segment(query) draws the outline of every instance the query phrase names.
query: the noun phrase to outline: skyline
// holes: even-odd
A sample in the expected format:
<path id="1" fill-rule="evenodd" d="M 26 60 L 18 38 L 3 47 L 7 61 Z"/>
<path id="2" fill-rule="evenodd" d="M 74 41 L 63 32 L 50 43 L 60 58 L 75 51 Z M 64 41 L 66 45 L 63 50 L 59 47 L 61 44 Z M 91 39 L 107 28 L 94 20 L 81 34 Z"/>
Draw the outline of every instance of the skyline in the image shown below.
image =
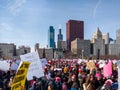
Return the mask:
<path id="1" fill-rule="evenodd" d="M 120 27 L 120 23 L 119 18 L 120 14 L 118 9 L 120 8 L 119 4 L 120 2 L 119 0 L 74 0 L 76 1 L 68 0 L 0 0 L 0 43 L 13 43 L 18 46 L 24 45 L 32 47 L 37 43 L 39 43 L 41 48 L 42 47 L 46 47 L 48 43 L 47 41 L 48 39 L 48 32 L 49 26 L 53 26 L 55 30 L 55 43 L 57 40 L 57 36 L 59 32 L 59 26 L 61 26 L 63 36 L 63 40 L 66 40 L 66 23 L 69 19 L 76 20 L 84 21 L 84 38 L 87 39 L 91 39 L 93 36 L 93 34 L 96 30 L 98 26 L 103 34 L 108 32 L 109 33 L 111 38 L 116 39 L 116 32 Z"/>

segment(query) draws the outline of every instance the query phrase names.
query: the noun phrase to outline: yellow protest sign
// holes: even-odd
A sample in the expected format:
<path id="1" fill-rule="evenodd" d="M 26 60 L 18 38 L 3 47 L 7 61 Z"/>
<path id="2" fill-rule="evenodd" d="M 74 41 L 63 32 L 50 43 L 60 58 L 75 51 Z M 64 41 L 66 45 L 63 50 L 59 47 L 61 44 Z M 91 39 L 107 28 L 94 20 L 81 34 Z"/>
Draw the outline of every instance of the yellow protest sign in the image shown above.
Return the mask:
<path id="1" fill-rule="evenodd" d="M 94 62 L 92 60 L 90 63 L 90 60 L 87 64 L 87 69 L 95 69 L 96 67 Z"/>
<path id="2" fill-rule="evenodd" d="M 13 80 L 12 87 L 11 85 L 11 90 L 24 90 L 24 87 L 25 83 L 28 70 L 28 69 L 30 65 L 30 63 L 28 62 L 21 62 L 20 67 L 19 65 L 18 71 L 17 71 L 15 76 Z"/>

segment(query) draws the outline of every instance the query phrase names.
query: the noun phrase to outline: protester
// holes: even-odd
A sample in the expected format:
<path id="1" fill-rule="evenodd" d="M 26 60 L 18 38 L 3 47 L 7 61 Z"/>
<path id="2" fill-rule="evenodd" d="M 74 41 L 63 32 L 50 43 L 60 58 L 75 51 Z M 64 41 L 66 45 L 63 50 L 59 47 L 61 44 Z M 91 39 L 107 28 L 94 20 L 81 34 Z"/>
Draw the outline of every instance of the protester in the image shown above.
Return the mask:
<path id="1" fill-rule="evenodd" d="M 68 83 L 68 79 L 65 75 L 65 77 L 63 77 L 62 90 L 69 90 L 68 85 L 67 81 Z"/>
<path id="2" fill-rule="evenodd" d="M 114 70 L 112 72 L 111 76 L 107 77 L 104 76 L 104 68 L 100 64 L 98 61 L 94 62 L 95 61 L 91 62 L 90 63 L 88 68 L 87 64 L 89 61 L 80 62 L 79 64 L 76 62 L 72 62 L 72 60 L 66 61 L 62 60 L 61 62 L 59 59 L 59 66 L 57 61 L 49 60 L 49 61 L 48 65 L 45 65 L 44 69 L 43 67 L 44 75 L 45 76 L 39 78 L 35 76 L 33 76 L 33 79 L 28 81 L 26 79 L 25 90 L 117 90 L 118 88 L 118 73 L 117 66 L 114 66 Z M 13 83 L 13 79 L 15 75 L 15 71 L 13 70 L 4 71 L 0 70 L 0 90 L 10 90 Z M 90 64 L 94 66 L 92 68 L 90 65 Z M 108 63 L 104 64 L 107 65 L 107 64 Z"/>
<path id="3" fill-rule="evenodd" d="M 85 90 L 95 90 L 95 78 L 93 74 L 89 74 L 86 80 L 85 85 Z"/>
<path id="4" fill-rule="evenodd" d="M 97 72 L 95 76 L 96 76 L 96 78 L 95 85 L 97 86 L 95 86 L 96 90 L 101 90 L 102 87 L 104 83 L 103 77 L 100 72 Z"/>

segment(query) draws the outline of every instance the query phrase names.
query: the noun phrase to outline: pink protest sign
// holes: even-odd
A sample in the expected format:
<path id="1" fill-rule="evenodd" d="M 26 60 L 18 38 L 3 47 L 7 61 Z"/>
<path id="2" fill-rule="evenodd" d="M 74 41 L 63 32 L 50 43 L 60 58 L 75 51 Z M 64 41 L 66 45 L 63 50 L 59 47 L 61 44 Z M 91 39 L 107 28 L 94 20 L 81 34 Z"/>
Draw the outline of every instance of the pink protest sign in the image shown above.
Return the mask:
<path id="1" fill-rule="evenodd" d="M 103 67 L 103 73 L 104 77 L 108 77 L 112 75 L 112 62 L 111 61 Z"/>

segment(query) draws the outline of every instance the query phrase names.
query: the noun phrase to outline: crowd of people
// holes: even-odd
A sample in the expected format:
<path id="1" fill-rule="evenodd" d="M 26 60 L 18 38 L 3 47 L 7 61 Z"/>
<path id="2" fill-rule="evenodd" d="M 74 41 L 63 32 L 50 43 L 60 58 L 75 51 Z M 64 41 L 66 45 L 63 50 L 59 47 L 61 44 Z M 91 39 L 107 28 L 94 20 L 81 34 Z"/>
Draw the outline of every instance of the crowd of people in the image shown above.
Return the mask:
<path id="1" fill-rule="evenodd" d="M 103 68 L 100 68 L 98 62 L 95 62 L 95 68 L 88 69 L 87 66 L 86 62 L 82 62 L 78 64 L 78 63 L 67 62 L 65 61 L 61 62 L 55 61 L 50 61 L 52 62 L 48 62 L 47 66 L 46 64 L 43 71 L 44 71 L 44 76 L 39 78 L 35 76 L 33 76 L 33 79 L 29 81 L 26 78 L 25 89 L 26 90 L 118 90 L 118 74 L 117 67 L 115 68 L 116 65 L 115 64 L 111 65 L 113 66 L 112 72 L 112 75 L 108 76 L 109 77 L 104 77 L 103 74 Z M 15 75 L 16 71 L 13 70 L 5 71 L 0 70 L 0 90 L 10 90 L 11 88 L 12 82 Z"/>

